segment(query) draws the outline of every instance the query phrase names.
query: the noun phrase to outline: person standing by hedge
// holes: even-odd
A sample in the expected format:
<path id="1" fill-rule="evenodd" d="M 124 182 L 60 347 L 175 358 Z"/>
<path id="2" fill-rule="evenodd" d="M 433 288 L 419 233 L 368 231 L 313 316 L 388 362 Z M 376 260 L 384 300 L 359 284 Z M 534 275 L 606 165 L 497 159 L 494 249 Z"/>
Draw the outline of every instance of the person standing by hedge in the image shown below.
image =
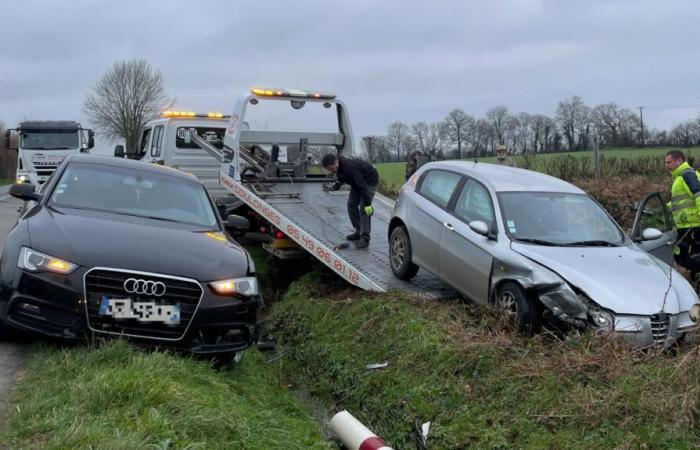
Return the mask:
<path id="1" fill-rule="evenodd" d="M 669 205 L 678 234 L 677 244 L 674 248 L 674 259 L 676 263 L 690 271 L 694 281 L 700 270 L 700 214 L 700 176 L 688 163 L 683 152 L 679 150 L 670 150 L 665 155 L 665 167 L 672 174 L 673 180 Z"/>

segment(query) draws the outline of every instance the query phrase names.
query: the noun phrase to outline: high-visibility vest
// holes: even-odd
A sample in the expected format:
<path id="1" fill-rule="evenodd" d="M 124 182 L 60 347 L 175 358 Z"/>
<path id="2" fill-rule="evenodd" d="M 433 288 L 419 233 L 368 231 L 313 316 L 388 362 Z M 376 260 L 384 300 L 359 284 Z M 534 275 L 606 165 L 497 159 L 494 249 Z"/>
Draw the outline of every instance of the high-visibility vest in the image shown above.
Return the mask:
<path id="1" fill-rule="evenodd" d="M 672 171 L 673 181 L 671 192 L 671 199 L 670 206 L 674 222 L 677 228 L 681 228 L 700 227 L 700 192 L 693 194 L 682 176 L 685 172 L 692 172 L 694 176 L 698 177 L 700 183 L 700 175 L 686 162 L 684 162 Z"/>

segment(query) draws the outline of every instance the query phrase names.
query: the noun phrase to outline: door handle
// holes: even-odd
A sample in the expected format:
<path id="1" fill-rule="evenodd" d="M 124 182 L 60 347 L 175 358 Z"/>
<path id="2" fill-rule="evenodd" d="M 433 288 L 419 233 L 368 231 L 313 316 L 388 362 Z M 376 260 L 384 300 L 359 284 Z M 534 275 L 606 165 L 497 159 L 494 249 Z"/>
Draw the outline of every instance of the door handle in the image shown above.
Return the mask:
<path id="1" fill-rule="evenodd" d="M 446 228 L 451 231 L 454 231 L 454 228 L 452 224 L 444 222 L 443 225 Z"/>
<path id="2" fill-rule="evenodd" d="M 665 243 L 667 244 L 664 245 L 671 247 L 669 246 L 673 246 L 675 242 L 675 241 L 672 240 Z"/>

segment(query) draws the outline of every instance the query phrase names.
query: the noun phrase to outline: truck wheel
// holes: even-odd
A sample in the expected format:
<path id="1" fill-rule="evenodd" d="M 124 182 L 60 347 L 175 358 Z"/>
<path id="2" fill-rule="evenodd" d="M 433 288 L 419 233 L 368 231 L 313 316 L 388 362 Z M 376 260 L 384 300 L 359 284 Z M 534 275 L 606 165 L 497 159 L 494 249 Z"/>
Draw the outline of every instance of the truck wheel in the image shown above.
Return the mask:
<path id="1" fill-rule="evenodd" d="M 398 226 L 391 232 L 389 250 L 391 267 L 392 271 L 397 278 L 404 280 L 409 280 L 413 278 L 418 271 L 419 267 L 412 262 L 412 251 L 410 239 L 407 230 L 402 226 Z"/>
<path id="2" fill-rule="evenodd" d="M 542 315 L 537 303 L 529 296 L 517 282 L 506 281 L 498 289 L 496 299 L 496 306 L 503 311 L 511 320 L 519 333 L 530 334 L 537 332 L 540 328 Z"/>

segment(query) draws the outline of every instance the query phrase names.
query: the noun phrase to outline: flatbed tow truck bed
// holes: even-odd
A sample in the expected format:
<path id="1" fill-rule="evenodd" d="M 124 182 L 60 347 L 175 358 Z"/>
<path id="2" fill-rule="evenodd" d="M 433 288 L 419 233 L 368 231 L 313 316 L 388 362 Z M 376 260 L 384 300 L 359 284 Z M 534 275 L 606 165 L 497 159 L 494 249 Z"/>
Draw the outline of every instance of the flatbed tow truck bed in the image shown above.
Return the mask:
<path id="1" fill-rule="evenodd" d="M 369 249 L 355 249 L 353 245 L 346 249 L 336 249 L 338 245 L 345 242 L 345 236 L 352 231 L 346 207 L 348 191 L 324 191 L 322 184 L 317 182 L 279 182 L 275 183 L 261 182 L 248 183 L 235 181 L 222 171 L 220 177 L 221 184 L 269 221 L 304 249 L 352 284 L 366 290 L 382 292 L 394 289 L 433 299 L 459 297 L 458 293 L 424 270 L 420 270 L 417 276 L 409 282 L 397 279 L 391 271 L 389 258 L 388 227 L 394 202 L 378 194 L 373 204 L 375 211 L 372 221 L 371 240 Z"/>

